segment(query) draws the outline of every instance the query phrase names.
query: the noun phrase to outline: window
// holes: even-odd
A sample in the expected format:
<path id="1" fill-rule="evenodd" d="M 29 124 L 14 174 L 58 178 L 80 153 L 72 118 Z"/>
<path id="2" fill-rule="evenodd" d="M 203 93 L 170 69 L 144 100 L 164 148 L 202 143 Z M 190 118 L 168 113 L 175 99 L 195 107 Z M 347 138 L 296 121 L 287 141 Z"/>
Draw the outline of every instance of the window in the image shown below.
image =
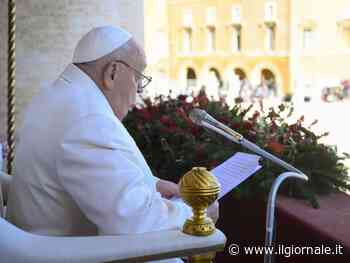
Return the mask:
<path id="1" fill-rule="evenodd" d="M 187 52 L 191 52 L 193 48 L 193 44 L 192 29 L 190 28 L 185 28 L 184 31 L 184 36 L 183 43 L 184 51 Z"/>
<path id="2" fill-rule="evenodd" d="M 233 50 L 234 52 L 238 52 L 241 51 L 242 45 L 241 40 L 242 42 L 242 28 L 239 26 L 234 26 L 233 29 L 233 36 L 232 34 L 233 42 Z"/>
<path id="3" fill-rule="evenodd" d="M 216 28 L 214 27 L 208 27 L 208 51 L 210 51 L 211 52 L 216 50 Z"/>
<path id="4" fill-rule="evenodd" d="M 314 32 L 313 30 L 309 28 L 305 28 L 303 31 L 302 42 L 302 47 L 305 49 L 310 49 L 312 46 L 312 44 L 314 36 Z"/>
<path id="5" fill-rule="evenodd" d="M 236 6 L 235 5 L 232 9 L 232 22 L 235 24 L 240 24 L 241 22 L 241 8 Z"/>
<path id="6" fill-rule="evenodd" d="M 216 22 L 216 8 L 214 7 L 208 7 L 206 11 L 206 25 L 209 26 L 214 26 Z"/>
<path id="7" fill-rule="evenodd" d="M 268 51 L 272 51 L 275 50 L 275 43 L 276 37 L 275 26 L 271 26 L 267 27 L 267 33 L 266 37 L 267 41 L 267 49 Z"/>
<path id="8" fill-rule="evenodd" d="M 183 25 L 184 27 L 188 27 L 188 28 L 192 27 L 192 11 L 190 10 L 185 10 L 183 13 Z"/>
<path id="9" fill-rule="evenodd" d="M 276 3 L 274 2 L 269 2 L 265 4 L 265 20 L 268 21 L 274 21 L 276 18 Z"/>

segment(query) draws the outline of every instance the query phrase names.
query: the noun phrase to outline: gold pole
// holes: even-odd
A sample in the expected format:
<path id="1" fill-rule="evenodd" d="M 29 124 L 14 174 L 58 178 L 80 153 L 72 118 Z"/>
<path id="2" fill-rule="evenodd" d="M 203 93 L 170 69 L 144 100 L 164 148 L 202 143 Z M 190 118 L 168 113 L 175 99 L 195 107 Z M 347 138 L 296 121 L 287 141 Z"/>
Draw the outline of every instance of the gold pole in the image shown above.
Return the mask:
<path id="1" fill-rule="evenodd" d="M 7 162 L 7 170 L 8 174 L 12 174 L 13 170 L 14 155 L 15 145 L 15 93 L 16 89 L 15 85 L 16 63 L 16 55 L 15 51 L 16 45 L 15 41 L 16 39 L 16 5 L 15 0 L 8 0 L 8 128 L 8 140 L 9 152 Z"/>

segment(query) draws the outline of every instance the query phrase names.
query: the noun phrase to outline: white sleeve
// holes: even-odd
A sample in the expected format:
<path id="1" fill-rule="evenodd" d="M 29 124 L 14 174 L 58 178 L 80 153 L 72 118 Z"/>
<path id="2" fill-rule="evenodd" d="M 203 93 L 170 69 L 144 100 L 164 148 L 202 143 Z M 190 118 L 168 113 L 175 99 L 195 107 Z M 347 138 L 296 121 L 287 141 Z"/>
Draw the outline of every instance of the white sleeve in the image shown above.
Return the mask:
<path id="1" fill-rule="evenodd" d="M 98 228 L 100 234 L 116 234 L 139 233 L 168 229 L 181 228 L 185 220 L 192 215 L 191 209 L 182 202 L 174 202 L 162 198 L 156 190 L 145 183 L 146 179 L 144 174 L 135 161 L 135 155 L 127 141 L 121 135 L 115 122 L 107 117 L 98 115 L 87 117 L 75 124 L 65 135 L 58 149 L 56 159 L 56 166 L 59 179 L 63 187 L 71 196 L 83 212 Z"/>

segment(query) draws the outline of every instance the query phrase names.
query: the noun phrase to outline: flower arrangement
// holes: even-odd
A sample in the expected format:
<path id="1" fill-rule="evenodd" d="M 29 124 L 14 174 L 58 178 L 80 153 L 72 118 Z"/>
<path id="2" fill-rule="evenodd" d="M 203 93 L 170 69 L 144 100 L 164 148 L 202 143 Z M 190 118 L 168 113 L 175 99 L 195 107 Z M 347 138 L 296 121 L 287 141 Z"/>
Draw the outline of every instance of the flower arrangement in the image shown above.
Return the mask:
<path id="1" fill-rule="evenodd" d="M 237 103 L 231 110 L 224 101 L 210 101 L 203 92 L 193 98 L 181 95 L 174 99 L 160 96 L 153 101 L 145 98 L 143 106 L 135 108 L 128 115 L 124 123 L 143 153 L 155 175 L 161 178 L 177 182 L 183 174 L 195 166 L 203 166 L 211 169 L 238 151 L 248 152 L 240 146 L 227 141 L 221 136 L 197 126 L 189 119 L 188 114 L 194 107 L 202 108 L 217 119 L 243 135 L 247 139 L 295 166 L 309 176 L 309 182 L 288 181 L 281 187 L 281 192 L 295 198 L 303 198 L 309 200 L 314 207 L 318 207 L 316 196 L 342 190 L 350 190 L 350 186 L 347 175 L 347 168 L 342 161 L 350 156 L 345 153 L 340 157 L 335 147 L 320 143 L 320 139 L 328 134 L 317 135 L 310 130 L 316 121 L 306 128 L 304 124 L 304 116 L 300 117 L 296 122 L 289 124 L 288 121 L 293 112 L 293 106 L 289 104 L 281 104 L 276 109 L 272 108 L 265 110 L 262 104 L 259 110 L 253 110 L 253 104 L 246 108 Z M 262 169 L 244 182 L 235 189 L 234 194 L 238 197 L 252 198 L 257 195 L 268 194 L 273 180 L 284 170 L 269 161 L 264 160 Z"/>

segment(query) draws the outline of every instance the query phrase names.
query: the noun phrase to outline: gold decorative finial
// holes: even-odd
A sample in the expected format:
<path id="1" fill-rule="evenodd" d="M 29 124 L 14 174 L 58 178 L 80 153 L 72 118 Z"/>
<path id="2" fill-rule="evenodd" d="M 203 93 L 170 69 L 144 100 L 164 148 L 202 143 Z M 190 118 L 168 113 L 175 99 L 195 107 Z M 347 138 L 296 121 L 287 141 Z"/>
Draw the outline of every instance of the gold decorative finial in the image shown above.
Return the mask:
<path id="1" fill-rule="evenodd" d="M 207 209 L 218 197 L 220 191 L 220 187 L 218 182 L 216 178 L 205 168 L 201 167 L 194 167 L 191 171 L 187 172 L 183 177 L 180 182 L 180 194 L 185 203 L 191 207 L 193 211 L 193 217 L 185 222 L 183 229 L 183 232 L 191 235 L 202 236 L 206 236 L 212 234 L 215 230 L 215 225 L 212 220 L 208 217 L 206 213 Z"/>

